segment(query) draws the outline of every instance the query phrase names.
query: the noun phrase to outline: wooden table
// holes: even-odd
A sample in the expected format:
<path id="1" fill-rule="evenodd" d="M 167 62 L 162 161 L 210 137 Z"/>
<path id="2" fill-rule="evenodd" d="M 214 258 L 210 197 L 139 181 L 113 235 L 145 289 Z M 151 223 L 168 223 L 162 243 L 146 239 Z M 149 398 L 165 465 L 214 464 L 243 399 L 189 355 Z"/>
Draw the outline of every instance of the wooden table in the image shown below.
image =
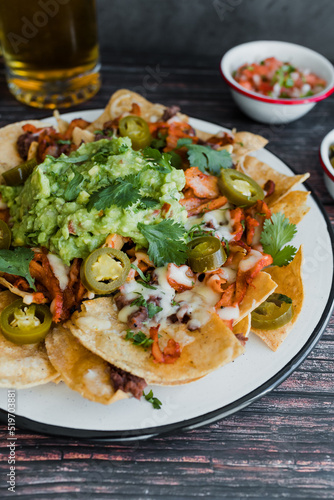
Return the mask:
<path id="1" fill-rule="evenodd" d="M 155 499 L 218 498 L 237 499 L 241 498 L 262 499 L 266 498 L 327 499 L 334 497 L 334 436 L 333 431 L 334 395 L 334 322 L 333 317 L 317 346 L 299 368 L 278 388 L 242 411 L 216 423 L 190 432 L 158 437 L 147 441 L 124 444 L 98 443 L 52 437 L 17 430 L 17 496 L 23 499 L 122 498 Z M 334 97 L 320 103 L 306 116 L 293 124 L 271 127 L 252 122 L 237 109 L 217 69 L 177 67 L 177 61 L 171 65 L 137 65 L 130 61 L 103 66 L 103 88 L 97 96 L 79 109 L 102 108 L 114 90 L 124 87 L 143 92 L 153 101 L 180 105 L 185 113 L 226 126 L 261 134 L 270 140 L 269 148 L 300 173 L 307 171 L 311 172 L 310 184 L 322 200 L 330 217 L 334 222 L 334 204 L 324 185 L 318 158 L 318 149 L 322 138 L 334 125 Z M 47 112 L 28 108 L 16 102 L 7 91 L 3 74 L 0 83 L 0 125 L 28 118 L 46 117 Z M 0 427 L 0 497 L 10 497 L 5 481 L 8 470 L 6 445 L 7 431 L 5 427 Z"/>

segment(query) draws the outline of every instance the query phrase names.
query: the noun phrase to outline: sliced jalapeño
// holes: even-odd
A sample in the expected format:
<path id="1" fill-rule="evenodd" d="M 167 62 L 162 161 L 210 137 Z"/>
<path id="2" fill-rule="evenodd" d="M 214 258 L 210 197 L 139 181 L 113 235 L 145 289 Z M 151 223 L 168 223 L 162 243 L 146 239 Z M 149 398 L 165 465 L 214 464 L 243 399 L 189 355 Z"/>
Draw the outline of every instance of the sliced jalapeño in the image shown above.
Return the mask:
<path id="1" fill-rule="evenodd" d="M 196 238 L 188 243 L 188 264 L 195 273 L 201 273 L 213 270 L 219 268 L 226 260 L 227 256 L 221 242 L 218 238 L 211 236 L 205 236 Z"/>
<path id="2" fill-rule="evenodd" d="M 292 318 L 294 313 L 293 308 L 292 299 L 283 294 L 273 293 L 251 313 L 251 323 L 254 328 L 266 330 L 275 330 L 287 324 Z"/>
<path id="3" fill-rule="evenodd" d="M 265 196 L 263 189 L 249 176 L 243 173 L 233 169 L 222 169 L 218 183 L 221 193 L 227 197 L 228 201 L 238 206 L 252 206 L 259 200 L 263 200 Z"/>
<path id="4" fill-rule="evenodd" d="M 130 270 L 131 264 L 127 255 L 121 251 L 107 247 L 103 247 L 95 250 L 85 259 L 81 266 L 80 274 L 81 280 L 85 287 L 90 291 L 99 294 L 107 294 L 112 292 L 119 288 L 125 282 Z"/>
<path id="5" fill-rule="evenodd" d="M 0 324 L 1 330 L 6 339 L 16 344 L 30 344 L 39 342 L 44 339 L 50 329 L 52 322 L 52 316 L 49 307 L 43 304 L 34 304 L 28 305 L 24 303 L 22 299 L 18 299 L 13 302 L 2 311 L 0 317 Z"/>

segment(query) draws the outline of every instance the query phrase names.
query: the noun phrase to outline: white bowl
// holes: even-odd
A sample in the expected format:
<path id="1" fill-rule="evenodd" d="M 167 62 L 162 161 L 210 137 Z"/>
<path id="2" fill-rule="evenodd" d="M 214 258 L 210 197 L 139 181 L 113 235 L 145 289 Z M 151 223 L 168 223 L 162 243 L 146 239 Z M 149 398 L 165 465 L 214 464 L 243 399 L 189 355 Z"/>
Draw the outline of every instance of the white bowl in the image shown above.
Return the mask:
<path id="1" fill-rule="evenodd" d="M 239 45 L 226 52 L 221 61 L 220 68 L 222 76 L 231 89 L 232 95 L 236 103 L 245 114 L 257 121 L 269 124 L 277 124 L 288 123 L 297 119 L 304 115 L 314 107 L 317 101 L 327 98 L 334 90 L 334 69 L 332 64 L 324 57 L 311 49 L 292 43 L 276 41 L 256 41 Z M 268 57 L 275 57 L 281 61 L 288 62 L 300 69 L 308 69 L 327 81 L 327 85 L 323 91 L 307 98 L 296 98 L 290 99 L 274 98 L 250 91 L 239 85 L 232 75 L 241 65 L 259 62 Z"/>
<path id="2" fill-rule="evenodd" d="M 324 179 L 327 189 L 334 200 L 334 168 L 331 163 L 329 159 L 329 150 L 330 146 L 334 144 L 334 128 L 325 136 L 321 143 L 319 152 L 320 154 L 320 159 L 321 165 L 324 171 Z"/>

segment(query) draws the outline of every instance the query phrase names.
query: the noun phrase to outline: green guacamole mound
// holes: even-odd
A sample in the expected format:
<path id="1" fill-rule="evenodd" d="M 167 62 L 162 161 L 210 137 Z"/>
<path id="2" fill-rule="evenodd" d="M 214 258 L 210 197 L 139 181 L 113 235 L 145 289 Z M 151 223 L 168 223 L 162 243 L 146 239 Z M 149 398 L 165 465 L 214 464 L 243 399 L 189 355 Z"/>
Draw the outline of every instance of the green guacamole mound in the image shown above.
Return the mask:
<path id="1" fill-rule="evenodd" d="M 169 172 L 158 167 L 152 160 L 144 158 L 140 151 L 133 151 L 129 138 L 116 138 L 110 141 L 104 140 L 83 145 L 68 157 L 64 155 L 57 159 L 47 158 L 42 164 L 38 165 L 23 186 L 18 187 L 0 186 L 3 201 L 9 206 L 13 224 L 12 231 L 14 246 L 43 246 L 59 256 L 68 265 L 73 258 L 85 258 L 92 251 L 102 245 L 109 234 L 114 233 L 130 237 L 140 247 L 147 247 L 147 241 L 137 228 L 138 222 L 157 223 L 163 219 L 160 208 L 166 203 L 172 205 L 168 213 L 175 221 L 184 223 L 188 214 L 179 203 L 185 182 L 184 172 L 171 167 Z M 103 210 L 98 210 L 94 207 L 90 211 L 86 208 L 91 195 L 100 189 L 109 185 L 114 181 L 125 177 L 131 174 L 138 174 L 140 196 L 154 198 L 157 203 L 152 203 L 147 208 L 142 204 L 140 199 L 125 209 L 112 204 Z M 81 181 L 79 191 L 69 194 L 66 190 L 70 182 L 79 172 Z M 80 156 L 88 159 L 74 164 L 69 159 L 74 159 Z"/>

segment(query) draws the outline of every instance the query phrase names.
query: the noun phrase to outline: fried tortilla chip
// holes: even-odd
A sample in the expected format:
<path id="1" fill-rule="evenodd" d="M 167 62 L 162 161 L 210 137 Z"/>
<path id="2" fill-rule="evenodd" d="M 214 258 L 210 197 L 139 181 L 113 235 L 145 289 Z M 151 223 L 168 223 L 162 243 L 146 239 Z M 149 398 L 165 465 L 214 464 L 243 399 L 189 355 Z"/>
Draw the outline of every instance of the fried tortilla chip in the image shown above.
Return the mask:
<path id="1" fill-rule="evenodd" d="M 240 162 L 244 157 L 252 152 L 259 150 L 265 147 L 268 142 L 268 140 L 258 135 L 253 134 L 249 132 L 237 132 L 234 134 L 233 155 L 234 159 L 236 163 Z"/>
<path id="2" fill-rule="evenodd" d="M 253 156 L 246 156 L 243 165 L 238 165 L 237 169 L 242 172 L 248 175 L 258 183 L 263 188 L 268 179 L 275 183 L 275 190 L 273 194 L 265 198 L 266 203 L 270 207 L 279 201 L 291 191 L 293 187 L 305 181 L 310 175 L 309 173 L 300 175 L 288 176 L 273 169 Z"/>
<path id="3" fill-rule="evenodd" d="M 241 354 L 244 349 L 236 337 L 217 315 L 213 314 L 205 326 L 194 332 L 187 332 L 188 339 L 183 341 L 184 346 L 180 357 L 172 364 L 155 363 L 150 350 L 134 345 L 129 341 L 125 340 L 126 325 L 118 321 L 118 312 L 113 299 L 105 297 L 83 302 L 81 312 L 74 313 L 69 324 L 70 331 L 88 349 L 112 364 L 132 374 L 145 379 L 148 384 L 171 385 L 185 383 L 203 376 L 231 361 Z M 161 329 L 159 343 L 163 344 L 169 338 L 173 338 L 178 330 L 182 330 L 178 324 L 173 332 L 173 328 L 168 327 L 168 332 Z M 176 337 L 176 341 L 181 340 Z M 181 337 L 185 336 L 182 332 Z"/>
<path id="4" fill-rule="evenodd" d="M 17 345 L 7 340 L 0 331 L 0 387 L 15 388 L 26 388 L 44 384 L 57 379 L 59 375 L 50 362 L 47 355 L 44 342 L 36 344 Z M 17 301 L 17 296 L 8 291 L 0 292 L 0 312 L 16 299 Z"/>
<path id="5" fill-rule="evenodd" d="M 266 270 L 271 276 L 278 286 L 275 292 L 286 295 L 292 299 L 294 314 L 290 322 L 283 326 L 275 330 L 263 330 L 252 328 L 250 330 L 257 335 L 275 352 L 292 329 L 294 324 L 297 320 L 302 308 L 304 296 L 302 276 L 303 251 L 301 246 L 292 262 L 286 266 L 282 267 L 275 266 L 271 267 Z"/>
<path id="6" fill-rule="evenodd" d="M 28 120 L 11 124 L 4 127 L 0 129 L 0 174 L 1 174 L 11 168 L 15 167 L 23 161 L 18 152 L 16 144 L 18 137 L 24 133 L 22 126 L 29 123 L 37 127 L 45 127 L 49 125 L 37 120 Z"/>
<path id="7" fill-rule="evenodd" d="M 233 322 L 233 326 L 237 325 L 240 322 L 247 316 L 257 307 L 263 302 L 267 299 L 267 297 L 273 293 L 277 287 L 276 282 L 271 277 L 268 273 L 269 267 L 265 272 L 261 272 L 256 276 L 251 284 L 248 288 L 244 297 L 239 307 L 239 318 Z"/>
<path id="8" fill-rule="evenodd" d="M 287 194 L 279 201 L 272 206 L 271 205 L 271 210 L 273 213 L 282 212 L 288 218 L 290 223 L 294 224 L 298 224 L 310 210 L 310 207 L 306 204 L 308 196 L 311 192 L 301 191 L 291 191 Z"/>
<path id="9" fill-rule="evenodd" d="M 167 107 L 160 104 L 153 104 L 140 95 L 132 91 L 125 89 L 120 89 L 112 95 L 105 109 L 100 117 L 95 120 L 92 124 L 88 126 L 86 130 L 94 132 L 94 130 L 103 128 L 104 123 L 114 119 L 126 113 L 130 113 L 134 104 L 138 104 L 140 107 L 140 113 L 141 117 L 150 122 L 154 122 L 160 120 Z"/>
<path id="10" fill-rule="evenodd" d="M 110 367 L 108 363 L 85 348 L 71 333 L 68 329 L 58 325 L 51 330 L 45 340 L 46 347 L 49 358 L 53 366 L 60 374 L 64 382 L 73 390 L 80 393 L 83 397 L 92 401 L 108 405 L 121 399 L 127 398 L 130 396 L 121 390 L 115 391 L 110 376 Z"/>
<path id="11" fill-rule="evenodd" d="M 67 121 L 62 118 L 58 110 L 54 110 L 53 115 L 57 123 L 57 127 L 60 134 L 64 134 L 67 131 L 69 124 Z"/>
<path id="12" fill-rule="evenodd" d="M 75 127 L 73 131 L 72 139 L 75 145 L 80 146 L 82 142 L 86 143 L 93 142 L 95 139 L 95 135 L 91 132 L 85 129 L 81 129 L 80 127 Z"/>

